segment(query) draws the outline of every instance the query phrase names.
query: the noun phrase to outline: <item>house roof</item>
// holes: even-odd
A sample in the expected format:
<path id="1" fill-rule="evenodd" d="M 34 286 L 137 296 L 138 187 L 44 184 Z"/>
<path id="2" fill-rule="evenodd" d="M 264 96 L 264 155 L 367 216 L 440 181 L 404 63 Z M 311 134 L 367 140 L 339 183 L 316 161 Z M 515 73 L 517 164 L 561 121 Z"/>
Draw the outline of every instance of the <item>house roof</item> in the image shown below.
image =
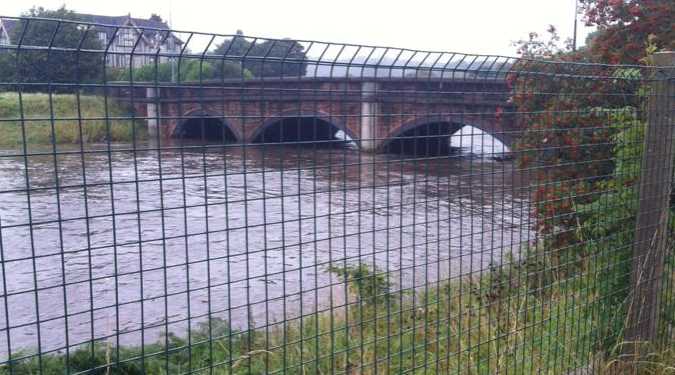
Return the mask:
<path id="1" fill-rule="evenodd" d="M 165 30 L 170 30 L 170 29 L 166 22 L 158 18 L 152 18 L 148 19 L 131 17 L 130 15 L 120 16 L 108 16 L 84 14 L 77 14 L 89 22 L 116 26 L 132 26 L 143 29 L 143 35 L 149 39 L 153 39 L 160 33 L 164 36 L 164 34 L 154 29 Z M 100 31 L 105 31 L 110 39 L 115 31 L 114 27 L 107 28 L 99 26 L 97 29 Z M 178 39 L 172 32 L 171 36 L 174 37 L 177 43 L 182 44 L 182 40 Z"/>
<path id="2" fill-rule="evenodd" d="M 83 21 L 113 26 L 132 26 L 143 30 L 143 36 L 149 40 L 156 38 L 159 32 L 164 36 L 162 32 L 154 29 L 165 30 L 170 30 L 169 25 L 158 17 L 152 17 L 148 19 L 130 17 L 130 15 L 118 16 L 112 16 L 96 15 L 76 13 Z M 21 27 L 21 23 L 19 19 L 2 19 L 2 23 L 9 34 L 12 35 L 15 31 Z M 106 32 L 108 39 L 112 38 L 115 31 L 116 27 L 97 26 L 96 30 Z M 171 35 L 174 39 L 175 43 L 182 44 L 183 42 L 172 33 Z M 151 29 L 144 29 L 145 28 L 153 28 Z"/>

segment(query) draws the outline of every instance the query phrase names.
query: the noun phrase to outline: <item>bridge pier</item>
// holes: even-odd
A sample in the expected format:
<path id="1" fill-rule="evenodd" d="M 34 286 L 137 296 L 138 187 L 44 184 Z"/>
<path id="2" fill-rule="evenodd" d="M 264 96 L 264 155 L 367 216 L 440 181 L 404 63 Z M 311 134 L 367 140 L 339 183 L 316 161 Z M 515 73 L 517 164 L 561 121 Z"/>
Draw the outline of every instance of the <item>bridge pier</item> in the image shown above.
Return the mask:
<path id="1" fill-rule="evenodd" d="M 377 87 L 377 82 L 362 82 L 361 91 L 361 112 L 360 131 L 359 133 L 361 150 L 368 151 L 373 151 L 377 149 L 377 119 L 378 111 L 376 99 Z"/>
<path id="2" fill-rule="evenodd" d="M 152 87 L 148 87 L 146 90 L 146 97 L 148 100 L 146 105 L 147 121 L 147 127 L 148 133 L 151 139 L 154 139 L 157 135 L 159 130 L 158 125 L 158 112 L 157 103 L 155 99 L 157 98 L 157 93 L 156 88 Z"/>

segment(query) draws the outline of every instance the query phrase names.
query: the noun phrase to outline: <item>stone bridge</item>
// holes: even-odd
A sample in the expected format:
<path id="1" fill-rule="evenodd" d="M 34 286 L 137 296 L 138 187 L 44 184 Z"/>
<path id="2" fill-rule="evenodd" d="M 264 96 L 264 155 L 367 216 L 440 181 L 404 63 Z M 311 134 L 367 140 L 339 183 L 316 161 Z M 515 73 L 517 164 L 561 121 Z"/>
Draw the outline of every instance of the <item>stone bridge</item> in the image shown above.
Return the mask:
<path id="1" fill-rule="evenodd" d="M 510 93 L 505 80 L 492 78 L 459 79 L 411 78 L 296 78 L 229 80 L 171 83 L 113 83 L 108 86 L 109 94 L 121 100 L 132 101 L 136 118 L 146 118 L 149 131 L 164 138 L 202 138 L 214 141 L 250 143 L 289 142 L 306 142 L 310 143 L 334 141 L 345 135 L 355 142 L 362 150 L 403 152 L 422 149 L 444 153 L 449 152 L 447 138 L 467 124 L 490 134 L 508 147 L 512 146 L 518 133 L 515 125 L 513 108 L 507 103 Z"/>

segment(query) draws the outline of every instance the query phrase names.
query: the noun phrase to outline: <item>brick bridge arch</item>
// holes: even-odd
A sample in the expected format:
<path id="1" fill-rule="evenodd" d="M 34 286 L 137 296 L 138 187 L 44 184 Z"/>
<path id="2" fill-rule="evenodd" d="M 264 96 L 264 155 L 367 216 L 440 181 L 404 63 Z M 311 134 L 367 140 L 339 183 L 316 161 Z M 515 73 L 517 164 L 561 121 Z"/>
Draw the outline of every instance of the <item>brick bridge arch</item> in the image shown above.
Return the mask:
<path id="1" fill-rule="evenodd" d="M 349 128 L 339 117 L 333 116 L 329 114 L 316 111 L 286 111 L 274 117 L 267 118 L 248 135 L 246 141 L 253 143 L 258 142 L 258 138 L 266 131 L 272 127 L 279 125 L 285 120 L 291 120 L 300 121 L 304 119 L 310 120 L 316 124 L 326 124 L 321 126 L 327 126 L 344 132 L 350 139 L 358 144 L 358 130 Z"/>
<path id="2" fill-rule="evenodd" d="M 217 111 L 204 109 L 193 109 L 187 111 L 184 115 L 179 116 L 179 120 L 176 125 L 171 131 L 171 138 L 181 138 L 186 132 L 186 127 L 195 120 L 213 119 L 219 121 L 223 132 L 229 132 L 237 143 L 244 141 L 241 135 L 224 116 L 223 114 Z"/>
<path id="3" fill-rule="evenodd" d="M 487 122 L 479 118 L 463 115 L 424 115 L 419 117 L 390 130 L 386 137 L 378 142 L 377 149 L 378 152 L 386 152 L 389 146 L 394 142 L 398 141 L 407 134 L 421 128 L 431 125 L 438 124 L 442 133 L 438 134 L 438 138 L 442 138 L 449 139 L 455 133 L 466 126 L 470 126 L 490 135 L 503 144 L 508 148 L 512 148 L 512 140 L 507 131 L 498 127 L 492 122 Z M 420 137 L 420 141 L 425 142 L 424 137 L 431 137 L 427 134 Z"/>

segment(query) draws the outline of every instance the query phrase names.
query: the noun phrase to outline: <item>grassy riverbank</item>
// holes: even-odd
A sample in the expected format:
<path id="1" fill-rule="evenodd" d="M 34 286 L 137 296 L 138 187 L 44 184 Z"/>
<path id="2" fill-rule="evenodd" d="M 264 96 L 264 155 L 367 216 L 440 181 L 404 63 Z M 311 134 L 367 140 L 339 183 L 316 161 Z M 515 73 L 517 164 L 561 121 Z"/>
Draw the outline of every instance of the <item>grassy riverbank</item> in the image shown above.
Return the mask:
<path id="1" fill-rule="evenodd" d="M 369 268 L 352 268 L 338 272 L 347 279 L 351 294 L 349 306 L 308 316 L 302 320 L 246 332 L 230 330 L 227 322 L 215 319 L 193 331 L 189 343 L 186 339 L 170 336 L 168 350 L 164 342 L 145 346 L 116 348 L 100 343 L 71 352 L 68 367 L 63 354 L 42 356 L 43 374 L 59 374 L 99 368 L 95 374 L 207 374 L 213 365 L 215 374 L 260 374 L 285 371 L 290 374 L 388 374 L 405 372 L 424 374 L 456 373 L 461 374 L 522 374 L 526 373 L 564 374 L 600 361 L 592 357 L 600 324 L 592 313 L 598 298 L 597 283 L 582 263 L 577 274 L 564 280 L 556 270 L 558 266 L 535 256 L 510 267 L 495 268 L 477 277 L 429 285 L 425 291 L 413 292 L 390 291 L 384 274 L 371 272 Z M 39 374 L 40 363 L 36 357 L 13 361 L 13 374 Z M 10 374 L 9 365 L 0 368 L 0 374 Z"/>
<path id="2" fill-rule="evenodd" d="M 40 94 L 23 94 L 19 100 L 19 93 L 0 93 L 0 147 L 13 147 L 22 145 L 24 141 L 23 131 L 25 127 L 25 142 L 30 144 L 70 143 L 89 142 L 120 141 L 132 141 L 134 134 L 132 123 L 129 119 L 131 115 L 131 108 L 111 99 L 107 100 L 107 113 L 104 98 L 100 96 L 83 95 L 79 96 L 79 110 L 77 96 L 73 94 L 60 94 L 56 95 Z M 137 139 L 145 137 L 145 126 L 143 121 L 137 121 L 135 125 Z M 21 126 L 22 111 L 25 126 Z"/>

